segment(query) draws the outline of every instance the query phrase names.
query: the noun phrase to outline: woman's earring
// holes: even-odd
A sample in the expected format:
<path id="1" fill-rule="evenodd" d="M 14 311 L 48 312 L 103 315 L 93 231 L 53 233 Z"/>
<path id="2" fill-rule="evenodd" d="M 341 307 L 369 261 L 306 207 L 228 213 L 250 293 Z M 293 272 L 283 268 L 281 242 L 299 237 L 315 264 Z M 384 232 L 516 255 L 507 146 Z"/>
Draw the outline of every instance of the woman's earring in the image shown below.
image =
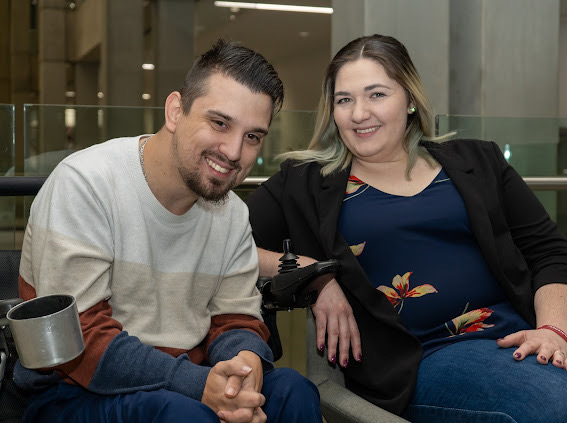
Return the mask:
<path id="1" fill-rule="evenodd" d="M 409 110 L 410 114 L 411 114 L 415 113 L 416 109 L 415 107 L 411 107 Z"/>

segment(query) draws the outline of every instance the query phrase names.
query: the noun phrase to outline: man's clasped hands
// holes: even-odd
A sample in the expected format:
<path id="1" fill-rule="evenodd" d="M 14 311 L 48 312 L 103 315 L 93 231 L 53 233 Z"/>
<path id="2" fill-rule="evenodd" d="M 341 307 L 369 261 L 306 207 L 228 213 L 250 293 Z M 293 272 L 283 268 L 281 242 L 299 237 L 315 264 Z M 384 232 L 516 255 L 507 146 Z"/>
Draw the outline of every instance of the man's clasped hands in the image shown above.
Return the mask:
<path id="1" fill-rule="evenodd" d="M 203 393 L 202 402 L 214 410 L 222 423 L 241 423 L 246 422 L 259 423 L 266 422 L 267 418 L 261 408 L 264 404 L 266 398 L 260 393 L 263 381 L 263 372 L 261 360 L 257 355 L 249 351 L 241 351 L 238 355 L 230 360 L 219 362 L 210 370 Z"/>

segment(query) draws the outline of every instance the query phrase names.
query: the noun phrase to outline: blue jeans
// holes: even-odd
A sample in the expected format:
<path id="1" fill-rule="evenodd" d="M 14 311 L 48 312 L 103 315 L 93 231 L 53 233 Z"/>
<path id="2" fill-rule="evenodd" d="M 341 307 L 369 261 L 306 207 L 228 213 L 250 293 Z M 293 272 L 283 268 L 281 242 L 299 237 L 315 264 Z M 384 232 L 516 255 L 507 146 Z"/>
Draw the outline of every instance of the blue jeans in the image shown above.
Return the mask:
<path id="1" fill-rule="evenodd" d="M 416 389 L 412 400 L 403 417 L 415 423 L 429 422 L 442 423 L 500 423 L 567 422 L 567 372 L 550 364 L 544 365 L 538 364 L 534 354 L 517 363 L 512 356 L 514 348 L 502 349 L 497 346 L 495 340 L 481 339 L 457 342 L 433 353 L 422 361 L 419 369 Z"/>
<path id="2" fill-rule="evenodd" d="M 100 395 L 92 393 L 80 387 L 61 383 L 36 397 L 29 406 L 23 419 L 24 423 L 33 422 L 44 423 L 137 423 L 210 422 L 218 423 L 219 419 L 211 409 L 199 401 L 192 399 L 180 394 L 162 389 L 154 391 L 141 391 L 129 394 L 111 395 Z M 318 390 L 311 382 L 292 369 L 282 368 L 265 373 L 262 393 L 267 398 L 263 408 L 269 423 L 306 422 L 322 422 Z"/>

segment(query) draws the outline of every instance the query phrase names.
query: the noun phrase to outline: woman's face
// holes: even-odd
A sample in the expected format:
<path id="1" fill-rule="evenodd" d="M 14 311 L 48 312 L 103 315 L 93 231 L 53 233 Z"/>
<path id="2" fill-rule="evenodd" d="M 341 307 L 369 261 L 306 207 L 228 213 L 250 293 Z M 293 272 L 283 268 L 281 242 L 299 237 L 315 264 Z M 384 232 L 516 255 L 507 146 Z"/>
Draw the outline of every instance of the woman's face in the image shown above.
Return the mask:
<path id="1" fill-rule="evenodd" d="M 382 65 L 368 59 L 360 59 L 342 66 L 336 75 L 334 98 L 334 119 L 342 139 L 346 146 L 358 160 L 373 162 L 400 160 L 406 153 L 403 147 L 403 142 L 409 110 L 415 104 L 409 102 L 406 92 L 402 86 L 388 76 Z"/>

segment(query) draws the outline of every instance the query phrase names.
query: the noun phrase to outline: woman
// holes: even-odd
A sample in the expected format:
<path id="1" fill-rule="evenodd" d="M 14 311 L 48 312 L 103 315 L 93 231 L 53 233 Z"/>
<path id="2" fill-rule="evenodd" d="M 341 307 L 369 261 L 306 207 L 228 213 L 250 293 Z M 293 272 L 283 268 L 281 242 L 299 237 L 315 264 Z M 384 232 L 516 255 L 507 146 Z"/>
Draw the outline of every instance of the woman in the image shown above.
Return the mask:
<path id="1" fill-rule="evenodd" d="M 567 383 L 566 361 L 567 331 L 567 243 L 529 188 L 505 160 L 496 144 L 484 141 L 433 139 L 429 106 L 419 76 L 404 46 L 392 37 L 376 35 L 354 39 L 336 54 L 327 70 L 313 138 L 307 150 L 285 153 L 281 171 L 260 187 L 249 199 L 250 217 L 260 256 L 261 275 L 276 274 L 282 239 L 290 237 L 303 265 L 315 260 L 340 259 L 343 273 L 323 290 L 313 310 L 318 326 L 318 344 L 324 348 L 324 335 L 327 330 L 328 359 L 337 360 L 334 350 L 339 336 L 339 364 L 343 367 L 347 388 L 376 404 L 414 421 L 483 421 L 506 422 L 567 421 L 567 407 L 562 395 Z M 351 360 L 345 355 L 351 345 Z"/>

